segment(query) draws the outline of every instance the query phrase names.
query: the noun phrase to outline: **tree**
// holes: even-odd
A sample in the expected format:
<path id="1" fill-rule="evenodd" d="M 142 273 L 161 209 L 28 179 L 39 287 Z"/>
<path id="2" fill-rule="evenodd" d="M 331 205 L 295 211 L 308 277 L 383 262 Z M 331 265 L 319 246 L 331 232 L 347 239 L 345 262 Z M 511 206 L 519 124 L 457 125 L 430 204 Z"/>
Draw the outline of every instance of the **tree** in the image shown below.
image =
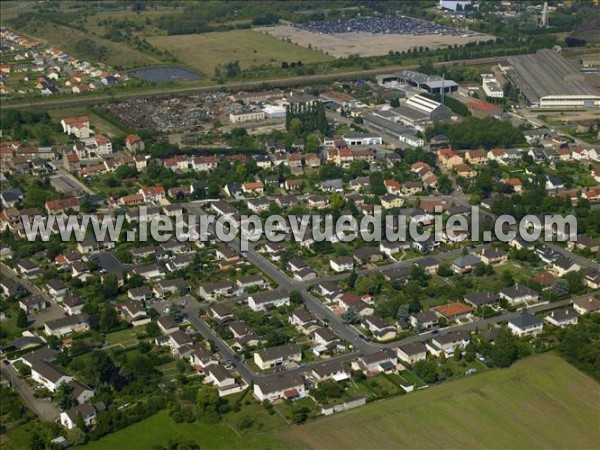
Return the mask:
<path id="1" fill-rule="evenodd" d="M 310 413 L 310 409 L 308 406 L 300 404 L 294 404 L 291 410 L 290 415 L 291 420 L 296 424 L 300 424 L 305 422 L 308 418 Z"/>
<path id="2" fill-rule="evenodd" d="M 77 428 L 85 432 L 87 431 L 87 427 L 81 413 L 78 413 L 76 423 Z"/>
<path id="3" fill-rule="evenodd" d="M 294 290 L 289 293 L 290 301 L 293 305 L 301 305 L 303 302 L 302 296 L 299 291 L 295 290 Z"/>
<path id="4" fill-rule="evenodd" d="M 504 367 L 509 367 L 513 362 L 517 360 L 518 352 L 515 338 L 508 329 L 503 328 L 500 331 L 491 352 L 491 359 L 495 366 L 503 368 Z"/>
<path id="5" fill-rule="evenodd" d="M 183 314 L 179 305 L 174 304 L 170 306 L 169 313 L 169 314 L 175 321 L 180 322 L 183 320 Z"/>
<path id="6" fill-rule="evenodd" d="M 346 283 L 349 288 L 352 289 L 354 288 L 358 277 L 357 273 L 354 271 L 352 271 L 346 280 Z"/>
<path id="7" fill-rule="evenodd" d="M 110 299 L 114 298 L 118 293 L 118 280 L 116 274 L 110 272 L 104 279 L 101 290 L 103 295 L 107 298 Z"/>
<path id="8" fill-rule="evenodd" d="M 62 410 L 66 410 L 76 405 L 76 400 L 72 397 L 71 392 L 72 392 L 72 388 L 69 384 L 65 383 L 61 383 L 58 387 L 55 394 L 55 400 L 58 404 Z"/>
<path id="9" fill-rule="evenodd" d="M 347 324 L 355 324 L 360 323 L 361 320 L 360 316 L 356 311 L 356 310 L 350 307 L 342 316 L 342 320 Z"/>
<path id="10" fill-rule="evenodd" d="M 157 324 L 156 322 L 151 322 L 147 324 L 146 323 L 145 330 L 146 334 L 150 337 L 155 337 L 160 335 L 161 333 L 160 329 Z"/>
<path id="11" fill-rule="evenodd" d="M 393 97 L 390 101 L 390 106 L 395 108 L 400 106 L 400 102 L 399 97 L 395 96 L 397 97 Z"/>
<path id="12" fill-rule="evenodd" d="M 113 307 L 108 304 L 106 304 L 102 310 L 99 321 L 99 329 L 103 332 L 107 332 L 114 328 L 118 326 L 119 324 L 118 316 L 116 311 Z"/>
<path id="13" fill-rule="evenodd" d="M 198 408 L 197 409 L 197 416 L 200 421 L 210 424 L 214 424 L 219 422 L 221 418 L 221 414 L 225 411 L 226 400 L 220 398 L 216 390 L 208 386 L 202 386 L 198 392 L 197 401 Z"/>
<path id="14" fill-rule="evenodd" d="M 452 193 L 453 189 L 452 183 L 448 175 L 446 174 L 441 174 L 439 178 L 438 177 L 437 189 L 439 192 L 446 195 Z"/>
<path id="15" fill-rule="evenodd" d="M 427 383 L 432 383 L 436 381 L 438 374 L 437 365 L 434 360 L 422 360 L 415 363 L 414 369 L 417 376 Z"/>
<path id="16" fill-rule="evenodd" d="M 23 309 L 19 309 L 18 314 L 17 312 L 16 324 L 18 328 L 26 328 L 28 325 L 28 321 L 27 314 Z"/>

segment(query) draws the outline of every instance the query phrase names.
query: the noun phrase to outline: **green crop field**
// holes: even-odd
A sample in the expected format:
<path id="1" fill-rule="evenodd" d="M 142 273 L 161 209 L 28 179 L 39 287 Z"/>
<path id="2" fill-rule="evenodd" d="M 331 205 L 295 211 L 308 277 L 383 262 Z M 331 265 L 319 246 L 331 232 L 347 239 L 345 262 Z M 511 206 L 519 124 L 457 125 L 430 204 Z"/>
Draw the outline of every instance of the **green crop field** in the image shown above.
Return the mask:
<path id="1" fill-rule="evenodd" d="M 184 64 L 209 76 L 214 75 L 214 69 L 217 65 L 238 60 L 242 68 L 265 64 L 279 66 L 284 61 L 291 62 L 300 60 L 304 63 L 309 63 L 333 60 L 331 56 L 292 44 L 252 30 L 232 30 L 234 31 L 218 32 L 190 35 L 162 36 L 154 36 L 146 38 L 152 45 L 162 50 L 166 50 L 174 55 Z"/>
<path id="2" fill-rule="evenodd" d="M 292 448 L 334 449 L 401 448 L 409 449 L 492 448 L 530 449 L 545 448 L 591 449 L 600 447 L 600 392 L 598 383 L 552 353 L 527 358 L 508 369 L 496 370 L 415 393 L 376 403 L 335 416 L 320 419 L 303 426 L 290 428 L 280 434 L 281 439 Z"/>

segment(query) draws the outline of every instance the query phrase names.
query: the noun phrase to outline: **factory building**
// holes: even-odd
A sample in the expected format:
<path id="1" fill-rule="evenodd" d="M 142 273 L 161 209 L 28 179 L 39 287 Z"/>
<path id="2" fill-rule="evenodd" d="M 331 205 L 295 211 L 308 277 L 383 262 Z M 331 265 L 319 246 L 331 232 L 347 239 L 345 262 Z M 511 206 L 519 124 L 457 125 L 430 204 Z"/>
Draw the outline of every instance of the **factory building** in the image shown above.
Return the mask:
<path id="1" fill-rule="evenodd" d="M 556 52 L 549 49 L 540 49 L 535 54 L 512 56 L 507 59 L 510 67 L 507 72 L 509 79 L 518 87 L 530 106 L 536 108 L 570 109 L 575 108 L 600 108 L 600 95 L 598 91 L 586 83 L 584 74 Z"/>
<path id="2" fill-rule="evenodd" d="M 446 79 L 436 75 L 427 75 L 419 72 L 411 71 L 401 71 L 391 74 L 377 76 L 377 80 L 379 85 L 387 87 L 396 88 L 405 85 L 411 86 L 419 90 L 433 94 L 438 94 L 458 91 L 458 85 L 455 81 Z"/>

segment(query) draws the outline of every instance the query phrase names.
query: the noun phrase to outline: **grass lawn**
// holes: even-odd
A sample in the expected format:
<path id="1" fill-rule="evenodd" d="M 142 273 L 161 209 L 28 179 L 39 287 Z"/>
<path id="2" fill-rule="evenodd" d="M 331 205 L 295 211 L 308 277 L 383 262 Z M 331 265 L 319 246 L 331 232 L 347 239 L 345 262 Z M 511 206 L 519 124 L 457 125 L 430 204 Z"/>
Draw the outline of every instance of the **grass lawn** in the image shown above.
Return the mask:
<path id="1" fill-rule="evenodd" d="M 367 406 L 282 431 L 279 436 L 293 448 L 345 449 L 384 448 L 528 448 L 598 448 L 600 444 L 599 428 L 600 418 L 600 396 L 597 382 L 574 368 L 557 356 L 551 353 L 527 358 L 508 369 L 491 371 L 385 401 L 372 403 Z"/>
<path id="2" fill-rule="evenodd" d="M 84 106 L 80 107 L 76 107 L 59 109 L 54 109 L 47 111 L 53 120 L 60 122 L 63 118 L 75 116 L 88 116 L 90 121 L 91 128 L 98 134 L 105 134 L 111 137 L 117 135 L 123 134 L 123 132 L 107 121 L 96 114 L 89 108 Z"/>
<path id="3" fill-rule="evenodd" d="M 256 432 L 251 435 L 242 434 L 229 424 L 210 425 L 197 423 L 186 424 L 188 423 L 175 424 L 166 412 L 161 412 L 140 422 L 94 442 L 90 443 L 83 447 L 77 447 L 91 450 L 114 449 L 134 449 L 141 450 L 154 448 L 158 445 L 165 445 L 170 438 L 180 438 L 197 442 L 203 450 L 212 449 L 284 449 L 288 447 L 279 441 L 273 433 L 268 433 L 264 431 Z M 275 414 L 272 418 L 284 425 L 283 419 Z"/>
<path id="4" fill-rule="evenodd" d="M 137 337 L 138 334 L 143 334 L 145 328 L 137 328 L 129 328 L 119 331 L 107 334 L 107 340 L 110 345 L 120 344 L 125 347 L 136 345 L 138 340 Z"/>
<path id="5" fill-rule="evenodd" d="M 288 43 L 252 30 L 234 30 L 225 32 L 216 32 L 192 35 L 159 36 L 147 37 L 148 41 L 154 46 L 162 50 L 167 50 L 173 54 L 186 65 L 209 76 L 213 76 L 215 66 L 234 61 L 239 61 L 242 68 L 266 64 L 280 66 L 282 61 L 292 62 L 300 60 L 304 63 L 331 61 L 332 57 L 315 51 Z"/>

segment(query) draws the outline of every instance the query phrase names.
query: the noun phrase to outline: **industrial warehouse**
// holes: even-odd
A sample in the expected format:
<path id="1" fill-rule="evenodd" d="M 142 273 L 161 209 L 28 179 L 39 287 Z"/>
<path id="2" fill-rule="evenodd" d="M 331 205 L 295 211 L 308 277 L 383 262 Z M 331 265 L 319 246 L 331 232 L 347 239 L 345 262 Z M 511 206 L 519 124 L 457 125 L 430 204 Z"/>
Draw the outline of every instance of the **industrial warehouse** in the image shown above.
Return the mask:
<path id="1" fill-rule="evenodd" d="M 586 84 L 584 74 L 579 71 L 554 50 L 542 49 L 534 54 L 513 56 L 507 58 L 511 68 L 506 72 L 511 81 L 516 85 L 532 107 L 547 108 L 600 108 L 600 96 L 597 90 Z"/>

